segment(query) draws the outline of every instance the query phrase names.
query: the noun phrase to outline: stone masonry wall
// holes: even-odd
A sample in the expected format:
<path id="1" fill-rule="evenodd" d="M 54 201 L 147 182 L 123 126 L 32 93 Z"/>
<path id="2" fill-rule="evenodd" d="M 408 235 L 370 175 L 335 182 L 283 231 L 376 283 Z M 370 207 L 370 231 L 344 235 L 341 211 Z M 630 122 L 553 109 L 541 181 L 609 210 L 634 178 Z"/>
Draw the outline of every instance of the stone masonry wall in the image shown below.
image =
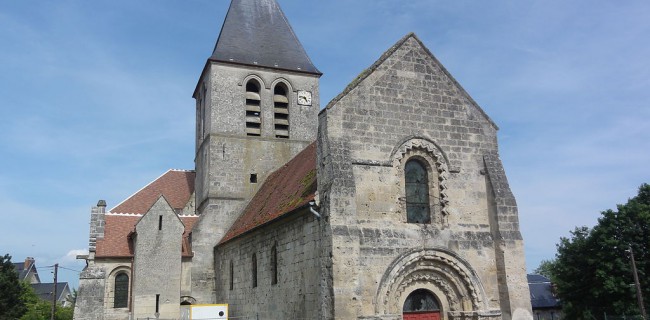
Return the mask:
<path id="1" fill-rule="evenodd" d="M 96 252 L 96 243 L 98 239 L 102 239 L 104 237 L 105 219 L 105 205 L 103 206 L 96 206 L 91 209 L 90 229 L 89 238 L 89 252 Z"/>
<path id="2" fill-rule="evenodd" d="M 128 306 L 124 308 L 114 308 L 115 286 L 115 276 L 121 272 L 125 272 L 129 277 L 129 281 L 132 281 L 131 264 L 131 258 L 127 257 L 122 258 L 103 258 L 95 259 L 94 263 L 95 267 L 100 268 L 106 272 L 104 277 L 105 284 L 103 287 L 103 306 L 103 320 L 124 320 L 129 319 L 130 309 Z M 93 309 L 90 313 L 98 313 L 97 309 Z"/>
<path id="3" fill-rule="evenodd" d="M 139 318 L 156 317 L 156 295 L 159 295 L 158 306 L 159 317 L 163 319 L 177 319 L 180 315 L 181 255 L 182 236 L 184 229 L 182 222 L 162 195 L 148 212 L 144 215 L 136 225 L 135 253 L 132 301 L 133 301 L 133 318 Z"/>
<path id="4" fill-rule="evenodd" d="M 489 198 L 484 155 L 497 155 L 496 126 L 420 42 L 414 35 L 408 35 L 356 80 L 320 114 L 318 190 L 322 198 L 322 211 L 327 217 L 332 236 L 332 257 L 334 318 L 348 319 L 380 317 L 387 319 L 399 318 L 406 294 L 417 288 L 427 288 L 439 297 L 445 319 L 464 317 L 481 318 L 530 319 L 530 306 L 518 302 L 505 308 L 501 300 L 503 291 L 509 291 L 508 297 L 520 296 L 528 298 L 520 236 L 509 243 L 502 264 L 496 263 L 502 246 L 495 245 L 495 238 L 504 232 L 518 231 L 518 225 L 511 223 L 506 226 L 500 221 L 514 215 L 512 210 L 495 210 L 501 220 L 493 219 L 489 213 L 493 204 Z M 429 224 L 406 223 L 403 165 L 410 156 L 422 159 L 439 173 L 439 190 L 429 190 L 443 206 L 431 208 L 433 221 Z M 456 297 L 443 289 L 448 284 L 467 292 Z M 439 271 L 427 271 L 418 261 L 439 266 Z M 513 205 L 509 198 L 502 198 L 505 205 Z M 438 286 L 425 287 L 439 280 Z M 522 274 L 524 282 L 517 282 Z M 409 265 L 404 260 L 412 259 Z"/>
<path id="5" fill-rule="evenodd" d="M 105 283 L 105 278 L 106 272 L 102 267 L 88 266 L 81 272 L 79 280 L 78 295 L 79 297 L 83 297 L 83 299 L 78 299 L 75 305 L 73 318 L 76 320 L 104 320 L 104 313 L 99 310 L 103 310 L 104 303 Z"/>
<path id="6" fill-rule="evenodd" d="M 216 248 L 217 284 L 217 303 L 229 303 L 229 316 L 247 319 L 318 319 L 320 301 L 319 294 L 319 250 L 321 239 L 319 222 L 306 208 L 268 225 L 233 240 Z M 277 252 L 278 280 L 277 284 L 272 284 L 271 247 L 276 244 Z M 257 264 L 257 288 L 252 286 L 252 254 L 256 254 Z M 233 289 L 230 290 L 230 263 L 233 263 L 234 278 Z"/>
<path id="7" fill-rule="evenodd" d="M 205 136 L 197 136 L 196 174 L 196 211 L 202 216 L 193 230 L 192 295 L 198 303 L 211 303 L 215 301 L 213 249 L 269 174 L 290 160 L 316 138 L 317 114 L 319 107 L 318 76 L 245 66 L 238 66 L 212 62 L 207 68 L 200 82 L 208 88 L 205 98 L 208 102 L 203 119 L 196 119 L 206 127 Z M 254 79 L 260 83 L 262 133 L 260 137 L 247 136 L 245 132 L 245 84 L 250 79 Z M 288 86 L 290 135 L 289 139 L 278 139 L 273 133 L 273 88 L 280 81 Z M 298 89 L 312 92 L 312 106 L 301 106 L 296 103 Z M 257 183 L 250 182 L 253 174 L 257 176 Z"/>

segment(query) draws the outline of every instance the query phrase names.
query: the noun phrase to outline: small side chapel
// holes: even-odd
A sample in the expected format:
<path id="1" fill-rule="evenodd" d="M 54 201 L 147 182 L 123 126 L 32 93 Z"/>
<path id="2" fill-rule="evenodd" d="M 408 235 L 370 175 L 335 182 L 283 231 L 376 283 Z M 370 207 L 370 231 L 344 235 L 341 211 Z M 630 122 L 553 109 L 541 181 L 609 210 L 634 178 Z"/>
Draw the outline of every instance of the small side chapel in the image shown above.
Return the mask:
<path id="1" fill-rule="evenodd" d="M 320 71 L 314 66 L 275 0 L 232 0 L 212 55 L 207 60 L 193 94 L 196 104 L 195 170 L 169 170 L 110 210 L 102 200 L 91 210 L 89 246 L 86 269 L 81 273 L 74 317 L 79 320 L 184 319 L 187 305 L 226 304 L 232 319 L 517 319 L 532 319 L 517 207 L 498 153 L 497 126 L 413 33 L 405 35 L 322 109 L 319 97 Z"/>

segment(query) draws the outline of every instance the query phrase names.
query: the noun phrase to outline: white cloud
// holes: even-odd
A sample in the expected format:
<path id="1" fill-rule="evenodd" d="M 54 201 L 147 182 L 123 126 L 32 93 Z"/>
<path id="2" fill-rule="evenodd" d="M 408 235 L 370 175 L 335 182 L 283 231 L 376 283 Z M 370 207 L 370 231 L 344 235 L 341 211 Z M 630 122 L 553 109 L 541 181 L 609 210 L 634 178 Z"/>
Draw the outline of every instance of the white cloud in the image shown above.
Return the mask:
<path id="1" fill-rule="evenodd" d="M 501 152 L 511 185 L 520 205 L 520 215 L 530 266 L 538 259 L 552 257 L 557 240 L 578 225 L 592 225 L 600 212 L 634 195 L 640 182 L 648 182 L 650 105 L 650 44 L 646 39 L 650 29 L 650 3 L 632 0 L 624 3 L 547 1 L 489 3 L 445 2 L 425 0 L 401 1 L 321 1 L 310 4 L 314 10 L 304 10 L 303 1 L 285 0 L 280 3 L 317 67 L 326 74 L 321 79 L 322 106 L 405 33 L 413 30 L 501 127 Z M 190 95 L 217 36 L 227 6 L 226 2 L 205 1 L 191 6 L 169 3 L 152 7 L 149 2 L 68 2 L 35 6 L 18 2 L 7 4 L 0 16 L 1 61 L 0 100 L 1 149 L 5 152 L 0 179 L 1 226 L 20 225 L 30 228 L 1 228 L 0 241 L 17 256 L 34 256 L 46 263 L 84 263 L 72 259 L 87 242 L 89 208 L 101 197 L 114 205 L 171 167 L 189 168 L 193 166 L 194 105 Z"/>

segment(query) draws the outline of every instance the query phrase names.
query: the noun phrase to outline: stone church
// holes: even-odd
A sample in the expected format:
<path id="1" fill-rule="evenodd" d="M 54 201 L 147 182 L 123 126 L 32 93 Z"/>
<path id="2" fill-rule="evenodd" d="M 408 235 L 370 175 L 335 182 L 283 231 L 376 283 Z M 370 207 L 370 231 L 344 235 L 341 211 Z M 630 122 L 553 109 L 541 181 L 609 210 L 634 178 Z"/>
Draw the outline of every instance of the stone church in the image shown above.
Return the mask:
<path id="1" fill-rule="evenodd" d="M 232 0 L 213 52 L 200 75 L 193 96 L 196 101 L 195 171 L 169 170 L 110 210 L 102 200 L 91 211 L 89 250 L 87 265 L 80 277 L 75 319 L 105 320 L 155 318 L 180 319 L 187 305 L 228 304 L 230 319 L 532 319 L 517 208 L 498 154 L 497 126 L 414 34 L 407 34 L 322 108 L 319 97 L 319 70 L 314 66 L 275 0 Z"/>

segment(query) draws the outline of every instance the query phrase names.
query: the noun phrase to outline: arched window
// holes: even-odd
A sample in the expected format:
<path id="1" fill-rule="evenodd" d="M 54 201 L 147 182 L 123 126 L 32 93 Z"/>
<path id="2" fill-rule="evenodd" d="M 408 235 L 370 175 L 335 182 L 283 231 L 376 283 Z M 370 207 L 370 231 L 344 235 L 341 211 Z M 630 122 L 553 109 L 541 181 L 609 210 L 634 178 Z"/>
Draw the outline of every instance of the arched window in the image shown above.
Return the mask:
<path id="1" fill-rule="evenodd" d="M 246 98 L 245 102 L 246 106 L 246 134 L 249 136 L 261 136 L 261 108 L 260 85 L 256 80 L 252 79 L 246 83 Z"/>
<path id="2" fill-rule="evenodd" d="M 413 315 L 417 315 L 432 314 L 432 315 L 439 314 L 440 308 L 438 303 L 434 295 L 429 291 L 425 289 L 418 289 L 409 294 L 406 300 L 403 307 L 404 319 L 426 319 L 422 317 L 408 317 L 409 314 Z M 435 317 L 431 317 L 432 319 Z"/>
<path id="3" fill-rule="evenodd" d="M 274 94 L 273 98 L 274 104 L 274 130 L 276 138 L 289 138 L 289 106 L 288 91 L 286 85 L 282 83 L 278 83 L 274 89 Z"/>
<path id="4" fill-rule="evenodd" d="M 128 307 L 129 285 L 129 277 L 126 272 L 121 272 L 115 276 L 114 295 L 114 308 L 124 308 Z"/>
<path id="5" fill-rule="evenodd" d="M 407 222 L 410 223 L 430 223 L 431 219 L 429 197 L 429 190 L 428 171 L 422 162 L 412 159 L 407 162 L 405 166 L 405 182 L 406 200 Z"/>
<path id="6" fill-rule="evenodd" d="M 271 284 L 273 285 L 277 284 L 278 280 L 278 275 L 277 254 L 277 248 L 275 243 L 271 249 L 271 258 L 270 256 L 271 264 Z"/>
<path id="7" fill-rule="evenodd" d="M 257 254 L 253 253 L 251 262 L 252 282 L 252 287 L 257 287 L 257 262 L 256 255 Z"/>

